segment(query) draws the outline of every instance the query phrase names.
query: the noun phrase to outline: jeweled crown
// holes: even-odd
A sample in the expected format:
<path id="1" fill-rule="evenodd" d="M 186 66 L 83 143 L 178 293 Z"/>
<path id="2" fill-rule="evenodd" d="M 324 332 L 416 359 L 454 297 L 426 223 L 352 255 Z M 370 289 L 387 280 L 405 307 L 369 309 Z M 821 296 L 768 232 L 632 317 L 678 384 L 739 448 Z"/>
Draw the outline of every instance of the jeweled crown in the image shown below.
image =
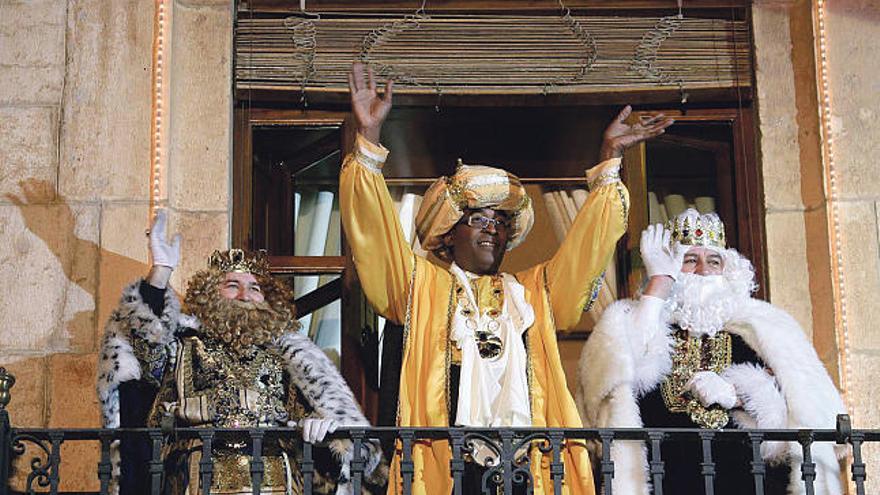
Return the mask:
<path id="1" fill-rule="evenodd" d="M 211 268 L 216 269 L 224 273 L 232 272 L 247 273 L 268 276 L 270 272 L 268 260 L 264 251 L 251 252 L 240 249 L 231 249 L 227 251 L 216 250 L 209 258 L 208 265 Z"/>
<path id="2" fill-rule="evenodd" d="M 726 241 L 724 225 L 718 215 L 714 213 L 701 214 L 694 208 L 690 208 L 669 221 L 667 225 L 672 234 L 672 242 L 679 242 L 683 245 L 726 248 Z"/>

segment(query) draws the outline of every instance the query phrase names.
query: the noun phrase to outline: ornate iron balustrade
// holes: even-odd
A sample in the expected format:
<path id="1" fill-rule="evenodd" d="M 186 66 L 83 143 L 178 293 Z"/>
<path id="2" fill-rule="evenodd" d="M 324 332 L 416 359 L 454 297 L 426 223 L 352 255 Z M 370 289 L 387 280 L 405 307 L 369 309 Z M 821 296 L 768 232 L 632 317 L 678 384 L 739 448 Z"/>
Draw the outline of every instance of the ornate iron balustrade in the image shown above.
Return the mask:
<path id="1" fill-rule="evenodd" d="M 392 427 L 342 428 L 327 437 L 351 439 L 354 447 L 354 457 L 350 466 L 354 493 L 360 493 L 364 482 L 365 461 L 362 446 L 371 439 L 387 440 L 396 439 L 401 450 L 401 494 L 411 494 L 414 480 L 413 445 L 423 440 L 447 440 L 451 449 L 450 476 L 453 481 L 453 495 L 461 495 L 466 458 L 477 441 L 490 450 L 493 462 L 483 475 L 484 493 L 513 493 L 514 485 L 525 484 L 527 493 L 532 493 L 529 457 L 521 453 L 524 447 L 536 448 L 551 456 L 550 470 L 554 494 L 561 494 L 564 467 L 561 458 L 565 440 L 586 440 L 601 443 L 603 456 L 598 463 L 603 495 L 611 495 L 615 466 L 610 454 L 613 441 L 641 440 L 653 454 L 649 472 L 657 495 L 661 495 L 664 470 L 660 450 L 664 440 L 700 442 L 703 454 L 701 462 L 707 495 L 714 495 L 715 469 L 712 453 L 730 442 L 743 442 L 751 446 L 752 456 L 751 468 L 756 494 L 763 495 L 763 482 L 767 466 L 760 453 L 762 442 L 777 441 L 798 442 L 804 455 L 800 467 L 806 495 L 814 495 L 816 471 L 811 454 L 812 445 L 819 442 L 849 444 L 852 456 L 849 469 L 858 495 L 865 495 L 866 466 L 862 458 L 863 443 L 880 441 L 880 430 L 852 430 L 848 415 L 840 415 L 835 429 L 819 430 L 713 430 L 691 429 L 558 429 L 524 428 L 481 429 L 473 428 L 398 428 Z M 161 494 L 164 464 L 162 458 L 163 448 L 169 440 L 193 439 L 201 441 L 202 459 L 198 466 L 202 480 L 201 493 L 209 494 L 214 468 L 211 454 L 213 445 L 234 436 L 238 442 L 245 433 L 248 447 L 252 453 L 250 465 L 253 493 L 258 494 L 264 474 L 264 445 L 280 438 L 300 442 L 302 457 L 296 460 L 302 473 L 305 494 L 312 494 L 315 463 L 312 444 L 302 442 L 297 428 L 214 429 L 206 428 L 144 429 L 45 429 L 12 427 L 5 406 L 8 401 L 8 389 L 0 383 L 0 495 L 12 493 L 9 483 L 13 461 L 21 459 L 31 472 L 21 473 L 27 493 L 59 493 L 61 453 L 61 445 L 66 442 L 97 442 L 100 446 L 100 458 L 96 471 L 101 494 L 109 493 L 112 475 L 111 446 L 116 439 L 141 437 L 150 441 L 152 456 L 149 465 L 150 488 L 153 495 Z M 30 459 L 23 458 L 29 443 L 38 453 Z M 7 376 L 0 367 L 0 382 Z"/>
<path id="2" fill-rule="evenodd" d="M 484 486 L 500 488 L 504 494 L 513 493 L 514 484 L 530 483 L 529 459 L 516 453 L 529 444 L 552 456 L 550 470 L 555 494 L 560 494 L 564 472 L 561 454 L 564 440 L 582 439 L 600 442 L 604 447 L 599 469 L 603 482 L 603 495 L 612 495 L 611 479 L 614 475 L 614 463 L 610 456 L 612 442 L 622 440 L 644 441 L 658 460 L 661 444 L 666 440 L 701 442 L 703 448 L 702 471 L 706 481 L 706 495 L 712 495 L 715 475 L 713 451 L 729 442 L 746 442 L 752 446 L 753 459 L 751 468 L 757 494 L 763 494 L 763 479 L 766 466 L 760 455 L 760 445 L 767 441 L 790 441 L 800 443 L 803 450 L 802 472 L 807 494 L 814 494 L 815 466 L 811 459 L 811 446 L 817 442 L 845 443 L 851 445 L 853 461 L 850 468 L 857 495 L 865 494 L 866 467 L 861 455 L 863 443 L 880 441 L 880 431 L 850 430 L 847 416 L 841 416 L 837 430 L 713 430 L 679 429 L 553 429 L 394 428 L 341 429 L 327 438 L 347 438 L 353 441 L 355 456 L 350 466 L 354 493 L 359 493 L 363 484 L 365 459 L 361 455 L 361 446 L 369 439 L 396 438 L 402 447 L 401 466 L 401 493 L 410 494 L 413 482 L 412 446 L 422 440 L 448 440 L 452 451 L 450 472 L 454 485 L 453 494 L 461 494 L 465 459 L 475 439 L 481 441 L 493 452 L 495 461 L 483 477 Z M 163 471 L 162 450 L 169 438 L 201 440 L 203 456 L 199 469 L 204 480 L 203 493 L 207 493 L 214 468 L 210 453 L 214 442 L 246 433 L 253 452 L 251 469 L 254 493 L 258 493 L 264 471 L 262 459 L 264 444 L 279 438 L 299 439 L 301 433 L 295 428 L 214 429 L 189 428 L 164 431 L 159 429 L 49 429 L 9 428 L 7 411 L 0 411 L 0 448 L 0 460 L 3 466 L 4 483 L 0 490 L 3 495 L 11 493 L 8 483 L 11 462 L 24 454 L 28 443 L 37 448 L 38 455 L 29 460 L 30 471 L 26 477 L 26 492 L 58 493 L 62 442 L 99 442 L 101 454 L 96 473 L 102 495 L 108 493 L 112 472 L 110 449 L 113 440 L 135 436 L 150 439 L 153 457 L 150 462 L 151 493 L 160 494 Z M 311 444 L 302 443 L 302 459 L 297 459 L 303 476 L 305 494 L 312 493 L 314 462 Z M 663 462 L 654 460 L 649 467 L 656 494 L 662 494 Z"/>

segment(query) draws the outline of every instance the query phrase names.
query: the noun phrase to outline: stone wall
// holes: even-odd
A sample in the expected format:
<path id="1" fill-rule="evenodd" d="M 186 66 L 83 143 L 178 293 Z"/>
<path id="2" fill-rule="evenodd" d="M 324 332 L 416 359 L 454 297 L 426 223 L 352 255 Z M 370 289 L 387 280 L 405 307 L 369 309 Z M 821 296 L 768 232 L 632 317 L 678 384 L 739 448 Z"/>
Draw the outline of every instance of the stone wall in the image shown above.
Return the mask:
<path id="1" fill-rule="evenodd" d="M 876 308 L 880 305 L 880 250 L 878 213 L 880 209 L 880 120 L 880 66 L 877 62 L 877 40 L 880 35 L 880 4 L 871 0 L 842 0 L 828 3 L 827 35 L 831 98 L 834 161 L 838 176 L 839 211 L 841 222 L 844 292 L 850 349 L 851 396 L 855 423 L 861 427 L 880 428 L 880 381 L 880 332 L 873 326 Z M 876 466 L 880 465 L 880 446 L 871 446 L 867 460 L 874 469 L 870 471 L 868 493 L 880 492 Z"/>
<path id="2" fill-rule="evenodd" d="M 18 377 L 9 409 L 14 425 L 38 427 L 96 427 L 100 422 L 94 385 L 100 330 L 125 284 L 144 274 L 148 266 L 145 230 L 148 225 L 150 161 L 151 75 L 154 1 L 148 0 L 13 0 L 0 3 L 0 239 L 0 301 L 0 363 Z M 173 2 L 174 42 L 168 46 L 178 56 L 171 72 L 170 104 L 178 109 L 167 126 L 171 148 L 165 155 L 168 195 L 161 200 L 172 207 L 172 228 L 189 233 L 183 245 L 189 260 L 204 260 L 204 254 L 227 245 L 230 140 L 231 2 Z M 61 490 L 98 490 L 94 480 L 97 450 L 68 442 L 62 449 Z M 198 267 L 188 260 L 175 276 L 176 283 Z"/>
<path id="3" fill-rule="evenodd" d="M 758 0 L 753 6 L 761 163 L 764 180 L 771 300 L 792 312 L 811 334 L 819 355 L 838 384 L 844 373 L 848 378 L 848 392 L 855 426 L 863 428 L 879 427 L 877 374 L 880 370 L 880 340 L 871 324 L 872 309 L 877 306 L 880 287 L 880 243 L 878 239 L 878 200 L 880 196 L 880 149 L 875 142 L 880 130 L 876 117 L 880 103 L 880 66 L 872 61 L 874 41 L 880 33 L 880 6 L 869 0 L 827 2 L 827 57 L 830 80 L 833 156 L 836 171 L 845 311 L 835 315 L 830 254 L 835 241 L 828 213 L 830 192 L 826 189 L 821 150 L 822 138 L 814 32 L 814 2 L 799 0 Z M 849 371 L 840 368 L 839 336 L 834 333 L 835 317 L 845 319 L 849 346 Z M 880 461 L 880 448 L 869 447 L 866 461 L 870 465 L 868 494 L 878 491 L 872 475 Z"/>
<path id="4" fill-rule="evenodd" d="M 829 229 L 822 157 L 813 31 L 812 6 L 809 1 L 758 1 L 753 8 L 755 43 L 759 149 L 764 186 L 768 258 L 771 301 L 792 313 L 812 338 L 820 357 L 836 381 L 839 377 L 837 340 L 834 330 L 834 322 Z"/>

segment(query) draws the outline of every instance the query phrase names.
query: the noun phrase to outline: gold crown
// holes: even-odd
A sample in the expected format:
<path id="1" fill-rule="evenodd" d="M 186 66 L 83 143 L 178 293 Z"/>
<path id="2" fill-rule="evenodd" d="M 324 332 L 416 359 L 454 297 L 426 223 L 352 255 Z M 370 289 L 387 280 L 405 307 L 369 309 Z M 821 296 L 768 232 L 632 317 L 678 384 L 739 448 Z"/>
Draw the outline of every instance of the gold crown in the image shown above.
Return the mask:
<path id="1" fill-rule="evenodd" d="M 693 208 L 689 209 L 670 220 L 667 225 L 672 234 L 672 242 L 679 242 L 683 245 L 726 248 L 726 241 L 724 225 L 716 213 L 701 214 Z"/>
<path id="2" fill-rule="evenodd" d="M 211 269 L 216 269 L 224 273 L 232 272 L 249 273 L 256 275 L 268 276 L 270 272 L 268 260 L 265 251 L 250 252 L 239 249 L 231 249 L 227 251 L 216 250 L 209 258 L 208 265 Z"/>

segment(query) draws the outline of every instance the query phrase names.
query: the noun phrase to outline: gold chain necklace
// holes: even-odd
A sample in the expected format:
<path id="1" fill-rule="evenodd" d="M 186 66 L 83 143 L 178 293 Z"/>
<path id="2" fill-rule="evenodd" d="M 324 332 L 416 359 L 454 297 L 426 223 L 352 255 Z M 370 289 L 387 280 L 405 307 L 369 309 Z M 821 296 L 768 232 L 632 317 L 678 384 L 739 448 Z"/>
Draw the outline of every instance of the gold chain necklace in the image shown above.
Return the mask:
<path id="1" fill-rule="evenodd" d="M 723 428 L 729 421 L 729 412 L 715 403 L 707 408 L 685 388 L 697 371 L 713 371 L 719 374 L 732 364 L 731 335 L 722 331 L 713 336 L 690 336 L 687 331 L 681 330 L 675 333 L 672 354 L 672 371 L 662 384 L 662 396 L 669 411 L 675 413 L 687 413 L 693 422 L 704 428 L 713 429 Z"/>

